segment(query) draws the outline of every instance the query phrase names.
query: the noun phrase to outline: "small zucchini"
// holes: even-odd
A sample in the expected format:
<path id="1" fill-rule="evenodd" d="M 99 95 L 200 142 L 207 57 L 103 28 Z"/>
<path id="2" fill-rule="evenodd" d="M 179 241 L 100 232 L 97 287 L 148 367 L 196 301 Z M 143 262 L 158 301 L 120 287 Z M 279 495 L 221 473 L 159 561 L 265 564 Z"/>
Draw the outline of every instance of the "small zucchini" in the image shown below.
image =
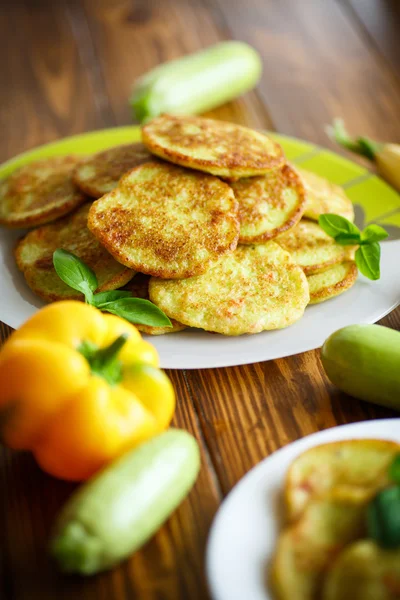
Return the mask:
<path id="1" fill-rule="evenodd" d="M 256 50 L 244 42 L 236 41 L 225 41 L 217 44 L 199 52 L 165 63 L 155 68 L 138 79 L 133 89 L 130 101 L 134 115 L 139 121 L 146 121 L 163 113 L 182 114 L 189 115 L 203 113 L 227 102 L 252 89 L 257 83 L 261 75 L 262 65 L 260 57 Z"/>
<path id="2" fill-rule="evenodd" d="M 200 466 L 200 455 L 197 441 L 185 431 L 171 429 L 124 455 L 77 490 L 66 504 L 56 524 L 50 547 L 50 551 L 61 570 L 88 575 L 110 568 L 134 552 L 150 538 L 183 500 L 195 482 Z"/>
<path id="3" fill-rule="evenodd" d="M 323 366 L 329 379 L 340 389 L 350 395 L 363 400 L 400 410 L 400 332 L 378 325 L 351 325 L 337 331 L 328 338 L 322 347 L 321 356 Z"/>

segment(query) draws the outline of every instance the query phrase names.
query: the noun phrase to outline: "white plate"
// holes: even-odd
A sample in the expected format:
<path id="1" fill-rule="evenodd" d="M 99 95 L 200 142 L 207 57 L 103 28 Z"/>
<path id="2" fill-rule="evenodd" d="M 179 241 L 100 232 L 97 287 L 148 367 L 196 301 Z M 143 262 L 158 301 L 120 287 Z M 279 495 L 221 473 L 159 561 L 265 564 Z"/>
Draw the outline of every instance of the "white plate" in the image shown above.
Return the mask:
<path id="1" fill-rule="evenodd" d="M 347 324 L 375 322 L 396 307 L 400 300 L 400 283 L 398 261 L 400 247 L 400 197 L 382 181 L 354 163 L 332 153 L 292 138 L 274 135 L 284 148 L 287 157 L 345 187 L 356 208 L 356 221 L 362 227 L 368 222 L 377 222 L 388 228 L 394 240 L 382 243 L 382 278 L 377 282 L 372 282 L 360 277 L 354 287 L 343 295 L 327 302 L 307 308 L 304 318 L 288 329 L 235 338 L 229 338 L 196 330 L 188 330 L 171 335 L 149 337 L 159 352 L 162 367 L 175 369 L 210 368 L 245 364 L 279 358 L 320 347 L 331 333 Z M 17 239 L 22 234 L 0 228 L 0 320 L 13 327 L 18 327 L 44 304 L 32 294 L 15 265 L 12 253 Z M 87 133 L 56 141 L 18 156 L 0 166 L 0 178 L 8 175 L 13 169 L 32 160 L 58 154 L 77 153 L 89 153 L 115 145 L 140 139 L 140 131 L 135 125 Z"/>
<path id="2" fill-rule="evenodd" d="M 336 427 L 310 435 L 283 448 L 264 460 L 249 472 L 235 487 L 224 502 L 218 512 L 211 529 L 207 549 L 206 565 L 208 581 L 213 600 L 274 600 L 267 587 L 268 567 L 276 542 L 278 530 L 278 510 L 285 474 L 290 464 L 297 455 L 311 447 L 324 443 L 346 439 L 361 438 L 378 438 L 400 442 L 400 419 L 388 419 L 364 422 Z"/>

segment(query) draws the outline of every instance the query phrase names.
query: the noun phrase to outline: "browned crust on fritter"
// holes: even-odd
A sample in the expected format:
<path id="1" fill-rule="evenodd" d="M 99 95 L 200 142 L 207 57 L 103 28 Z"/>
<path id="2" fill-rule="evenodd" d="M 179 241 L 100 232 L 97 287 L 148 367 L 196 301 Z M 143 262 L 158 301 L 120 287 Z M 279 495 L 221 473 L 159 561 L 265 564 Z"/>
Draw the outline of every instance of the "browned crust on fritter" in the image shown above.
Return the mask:
<path id="1" fill-rule="evenodd" d="M 6 179 L 0 182 L 0 202 L 10 196 L 8 191 L 3 197 L 3 188 L 8 184 L 12 186 L 12 195 L 16 204 L 24 194 L 24 186 L 29 178 L 33 177 L 35 170 L 50 165 L 56 170 L 58 164 L 65 175 L 65 184 L 58 184 L 58 188 L 49 187 L 44 180 L 38 184 L 39 191 L 37 192 L 38 200 L 42 205 L 41 213 L 32 215 L 32 210 L 22 210 L 18 215 L 18 209 L 6 216 L 0 214 L 0 224 L 10 228 L 28 228 L 45 224 L 64 216 L 71 212 L 88 199 L 80 190 L 76 189 L 72 181 L 72 171 L 81 159 L 75 156 L 70 155 L 62 157 L 53 157 L 32 162 L 16 170 Z M 61 204 L 46 207 L 46 198 L 49 202 L 53 202 L 63 193 L 69 199 Z"/>
<path id="2" fill-rule="evenodd" d="M 235 226 L 236 232 L 229 244 L 217 237 L 215 232 L 207 237 L 207 243 L 212 250 L 215 261 L 219 256 L 236 249 L 239 235 L 239 222 L 237 216 L 238 204 L 229 186 L 212 175 L 185 170 L 180 167 L 164 162 L 153 162 L 138 166 L 123 176 L 117 188 L 94 203 L 89 211 L 88 224 L 89 228 L 99 241 L 118 262 L 134 270 L 162 279 L 184 279 L 204 273 L 212 261 L 209 259 L 197 264 L 191 264 L 185 269 L 181 268 L 178 274 L 171 269 L 170 265 L 181 245 L 185 252 L 185 240 L 180 241 L 178 235 L 168 243 L 161 235 L 164 226 L 168 226 L 172 223 L 170 219 L 163 223 L 162 218 L 158 218 L 156 227 L 152 233 L 149 231 L 143 232 L 140 242 L 147 248 L 156 249 L 159 257 L 160 266 L 151 266 L 131 260 L 124 251 L 119 249 L 115 244 L 116 239 L 119 244 L 130 236 L 133 231 L 138 232 L 140 225 L 131 222 L 135 215 L 132 211 L 117 207 L 105 210 L 100 216 L 96 213 L 96 204 L 107 198 L 113 198 L 117 196 L 131 175 L 143 168 L 162 167 L 167 172 L 172 172 L 190 173 L 198 178 L 199 190 L 204 198 L 209 195 L 209 184 L 225 186 L 231 196 L 231 206 L 229 219 Z M 211 215 L 213 223 L 217 223 L 227 214 L 217 210 L 213 210 Z M 139 241 L 135 239 L 135 248 L 140 247 Z M 100 227 L 98 220 L 103 220 Z M 235 220 L 232 213 L 236 213 Z M 155 187 L 159 184 L 156 180 Z M 151 181 L 147 186 L 151 187 Z"/>
<path id="3" fill-rule="evenodd" d="M 85 205 L 76 211 L 73 215 L 69 215 L 58 221 L 35 229 L 19 240 L 14 250 L 14 256 L 19 270 L 23 273 L 28 285 L 36 295 L 48 302 L 56 301 L 61 299 L 83 299 L 83 295 L 71 289 L 71 294 L 61 295 L 45 289 L 37 285 L 37 280 L 38 272 L 51 274 L 55 273 L 53 265 L 52 254 L 50 250 L 43 256 L 38 259 L 32 264 L 27 264 L 23 258 L 23 251 L 26 245 L 30 243 L 40 243 L 41 237 L 48 234 L 53 235 L 55 240 L 59 230 L 68 225 L 71 219 L 86 219 L 89 206 Z M 130 281 L 134 274 L 132 270 L 121 266 L 121 271 L 108 278 L 98 287 L 97 292 L 113 290 L 120 288 Z M 110 257 L 93 236 L 94 247 L 91 246 L 85 251 L 89 251 L 88 256 L 83 256 L 84 261 L 90 264 L 88 257 L 95 257 L 98 261 L 99 252 L 101 260 L 108 260 L 112 258 Z M 74 241 L 78 231 L 72 231 L 71 236 L 71 241 Z M 48 251 L 47 240 L 43 243 Z M 86 239 L 84 248 L 88 248 Z M 64 243 L 64 247 L 69 246 Z"/>
<path id="4" fill-rule="evenodd" d="M 305 189 L 297 172 L 292 169 L 290 165 L 286 164 L 281 169 L 283 178 L 284 176 L 287 187 L 291 187 L 295 188 L 299 198 L 297 206 L 290 214 L 287 219 L 282 225 L 264 233 L 264 234 L 256 236 L 249 236 L 239 235 L 239 244 L 249 244 L 265 242 L 274 238 L 278 235 L 290 229 L 299 222 L 305 210 L 306 202 Z M 239 221 L 241 218 L 241 213 L 240 198 L 239 201 Z M 232 185 L 233 189 L 235 194 L 235 185 Z"/>
<path id="5" fill-rule="evenodd" d="M 125 285 L 123 289 L 131 292 L 134 297 L 150 300 L 149 293 L 149 286 L 150 276 L 141 273 L 137 273 L 128 284 Z M 136 328 L 143 333 L 150 335 L 160 335 L 182 331 L 187 328 L 187 326 L 175 320 L 170 318 L 172 327 L 157 327 L 139 324 L 135 324 Z"/>
<path id="6" fill-rule="evenodd" d="M 126 144 L 111 148 L 93 155 L 86 160 L 82 165 L 78 165 L 75 169 L 72 176 L 73 181 L 78 188 L 88 195 L 94 198 L 98 198 L 111 190 L 101 189 L 106 183 L 114 182 L 116 186 L 123 175 L 134 167 L 149 161 L 154 160 L 154 158 L 140 141 L 132 144 Z M 80 168 L 89 164 L 96 170 L 96 175 L 90 179 L 86 180 L 80 176 Z"/>
<path id="7" fill-rule="evenodd" d="M 327 260 L 321 263 L 309 265 L 300 265 L 306 275 L 316 274 L 326 270 L 330 267 L 342 262 L 351 261 L 354 259 L 355 246 L 341 246 L 343 253 L 329 260 Z M 301 222 L 317 224 L 314 220 L 302 217 Z M 282 247 L 290 253 L 291 253 L 291 249 L 285 244 L 282 244 Z M 275 240 L 280 245 L 280 240 L 279 238 Z M 290 232 L 290 229 L 286 230 Z"/>
<path id="8" fill-rule="evenodd" d="M 318 303 L 326 299 L 329 299 L 336 296 L 349 289 L 353 286 L 357 278 L 358 270 L 355 262 L 351 261 L 343 264 L 349 265 L 349 269 L 345 278 L 339 282 L 334 285 L 321 289 L 319 292 L 311 294 L 310 291 L 310 304 Z"/>
<path id="9" fill-rule="evenodd" d="M 253 153 L 244 154 L 245 146 L 244 137 L 250 129 L 236 124 L 237 139 L 231 143 L 238 149 L 233 153 L 226 153 L 213 160 L 190 157 L 175 149 L 167 148 L 154 140 L 149 129 L 156 120 L 166 117 L 171 120 L 172 126 L 179 126 L 183 120 L 188 124 L 192 123 L 204 128 L 208 127 L 213 128 L 217 125 L 223 130 L 224 126 L 234 124 L 198 117 L 187 117 L 168 115 L 163 115 L 153 120 L 142 128 L 142 141 L 153 154 L 170 162 L 189 168 L 210 172 L 215 175 L 221 176 L 228 180 L 233 181 L 240 177 L 244 177 L 249 174 L 254 175 L 257 170 L 260 174 L 282 166 L 285 161 L 283 150 L 278 143 L 268 138 L 274 146 L 277 152 L 277 156 L 272 156 L 265 151 L 263 155 Z M 182 133 L 177 136 L 180 142 L 185 141 L 186 145 L 196 146 L 196 141 L 189 135 Z M 218 137 L 226 143 L 227 133 L 222 131 Z M 235 173 L 227 173 L 228 169 L 233 169 Z M 219 174 L 216 169 L 222 169 Z"/>

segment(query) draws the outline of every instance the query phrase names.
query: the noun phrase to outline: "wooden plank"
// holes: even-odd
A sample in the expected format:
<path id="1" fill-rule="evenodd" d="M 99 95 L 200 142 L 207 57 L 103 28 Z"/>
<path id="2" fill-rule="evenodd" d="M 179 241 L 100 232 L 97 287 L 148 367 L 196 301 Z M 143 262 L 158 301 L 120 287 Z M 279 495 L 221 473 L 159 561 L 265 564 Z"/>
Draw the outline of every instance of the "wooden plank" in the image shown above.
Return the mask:
<path id="1" fill-rule="evenodd" d="M 214 19 L 205 3 L 194 0 L 152 0 L 133 3 L 129 0 L 119 0 L 100 2 L 93 0 L 85 0 L 85 6 L 95 47 L 97 51 L 112 107 L 118 123 L 129 123 L 132 119 L 131 110 L 128 104 L 128 100 L 134 81 L 142 74 L 160 63 L 200 49 L 226 38 L 226 33 L 222 26 Z M 267 129 L 273 128 L 268 113 L 255 92 L 246 95 L 237 102 L 225 106 L 214 112 L 213 116 Z"/>
<path id="2" fill-rule="evenodd" d="M 337 116 L 343 117 L 353 131 L 364 133 L 372 137 L 396 140 L 400 140 L 400 104 L 399 83 L 389 66 L 380 60 L 373 47 L 367 44 L 365 38 L 340 5 L 332 1 L 310 0 L 306 2 L 297 2 L 293 0 L 252 0 L 251 4 L 226 0 L 210 0 L 216 11 L 220 12 L 232 37 L 249 42 L 261 53 L 264 61 L 264 72 L 259 88 L 262 98 L 267 106 L 274 124 L 280 132 L 301 137 L 310 141 L 333 147 L 324 131 L 324 126 Z"/>
<path id="3" fill-rule="evenodd" d="M 93 99 L 98 90 L 93 88 L 92 83 L 82 67 L 78 48 L 73 39 L 68 13 L 63 2 L 56 3 L 43 0 L 36 2 L 20 1 L 13 3 L 5 2 L 0 13 L 0 51 L 2 56 L 1 97 L 0 123 L 2 134 L 0 150 L 0 161 L 10 158 L 17 153 L 48 141 L 84 130 L 99 127 L 104 123 L 102 117 L 93 107 Z"/>
<path id="4" fill-rule="evenodd" d="M 348 6 L 352 8 L 355 16 L 363 26 L 366 34 L 376 46 L 392 67 L 398 77 L 400 74 L 400 46 L 398 33 L 400 26 L 400 5 L 397 0 L 386 0 L 383 2 L 380 0 L 341 0 L 344 6 Z"/>

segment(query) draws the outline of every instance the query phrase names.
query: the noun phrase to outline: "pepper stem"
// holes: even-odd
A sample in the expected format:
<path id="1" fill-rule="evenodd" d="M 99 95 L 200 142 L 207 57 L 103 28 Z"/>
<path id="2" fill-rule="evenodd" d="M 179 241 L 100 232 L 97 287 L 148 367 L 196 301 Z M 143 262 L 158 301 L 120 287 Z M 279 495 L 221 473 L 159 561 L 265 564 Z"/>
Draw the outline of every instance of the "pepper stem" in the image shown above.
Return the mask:
<path id="1" fill-rule="evenodd" d="M 118 354 L 126 342 L 129 336 L 128 334 L 120 334 L 112 343 L 105 347 L 97 350 L 81 345 L 82 353 L 88 361 L 90 365 L 92 373 L 103 377 L 106 381 L 112 385 L 116 385 L 122 378 L 122 367 L 121 363 L 118 359 Z"/>
<path id="2" fill-rule="evenodd" d="M 367 137 L 352 138 L 348 133 L 345 127 L 343 119 L 335 119 L 332 126 L 327 126 L 326 131 L 331 139 L 343 147 L 353 152 L 372 160 L 374 160 L 377 153 L 382 147 L 384 145 L 374 141 Z"/>

